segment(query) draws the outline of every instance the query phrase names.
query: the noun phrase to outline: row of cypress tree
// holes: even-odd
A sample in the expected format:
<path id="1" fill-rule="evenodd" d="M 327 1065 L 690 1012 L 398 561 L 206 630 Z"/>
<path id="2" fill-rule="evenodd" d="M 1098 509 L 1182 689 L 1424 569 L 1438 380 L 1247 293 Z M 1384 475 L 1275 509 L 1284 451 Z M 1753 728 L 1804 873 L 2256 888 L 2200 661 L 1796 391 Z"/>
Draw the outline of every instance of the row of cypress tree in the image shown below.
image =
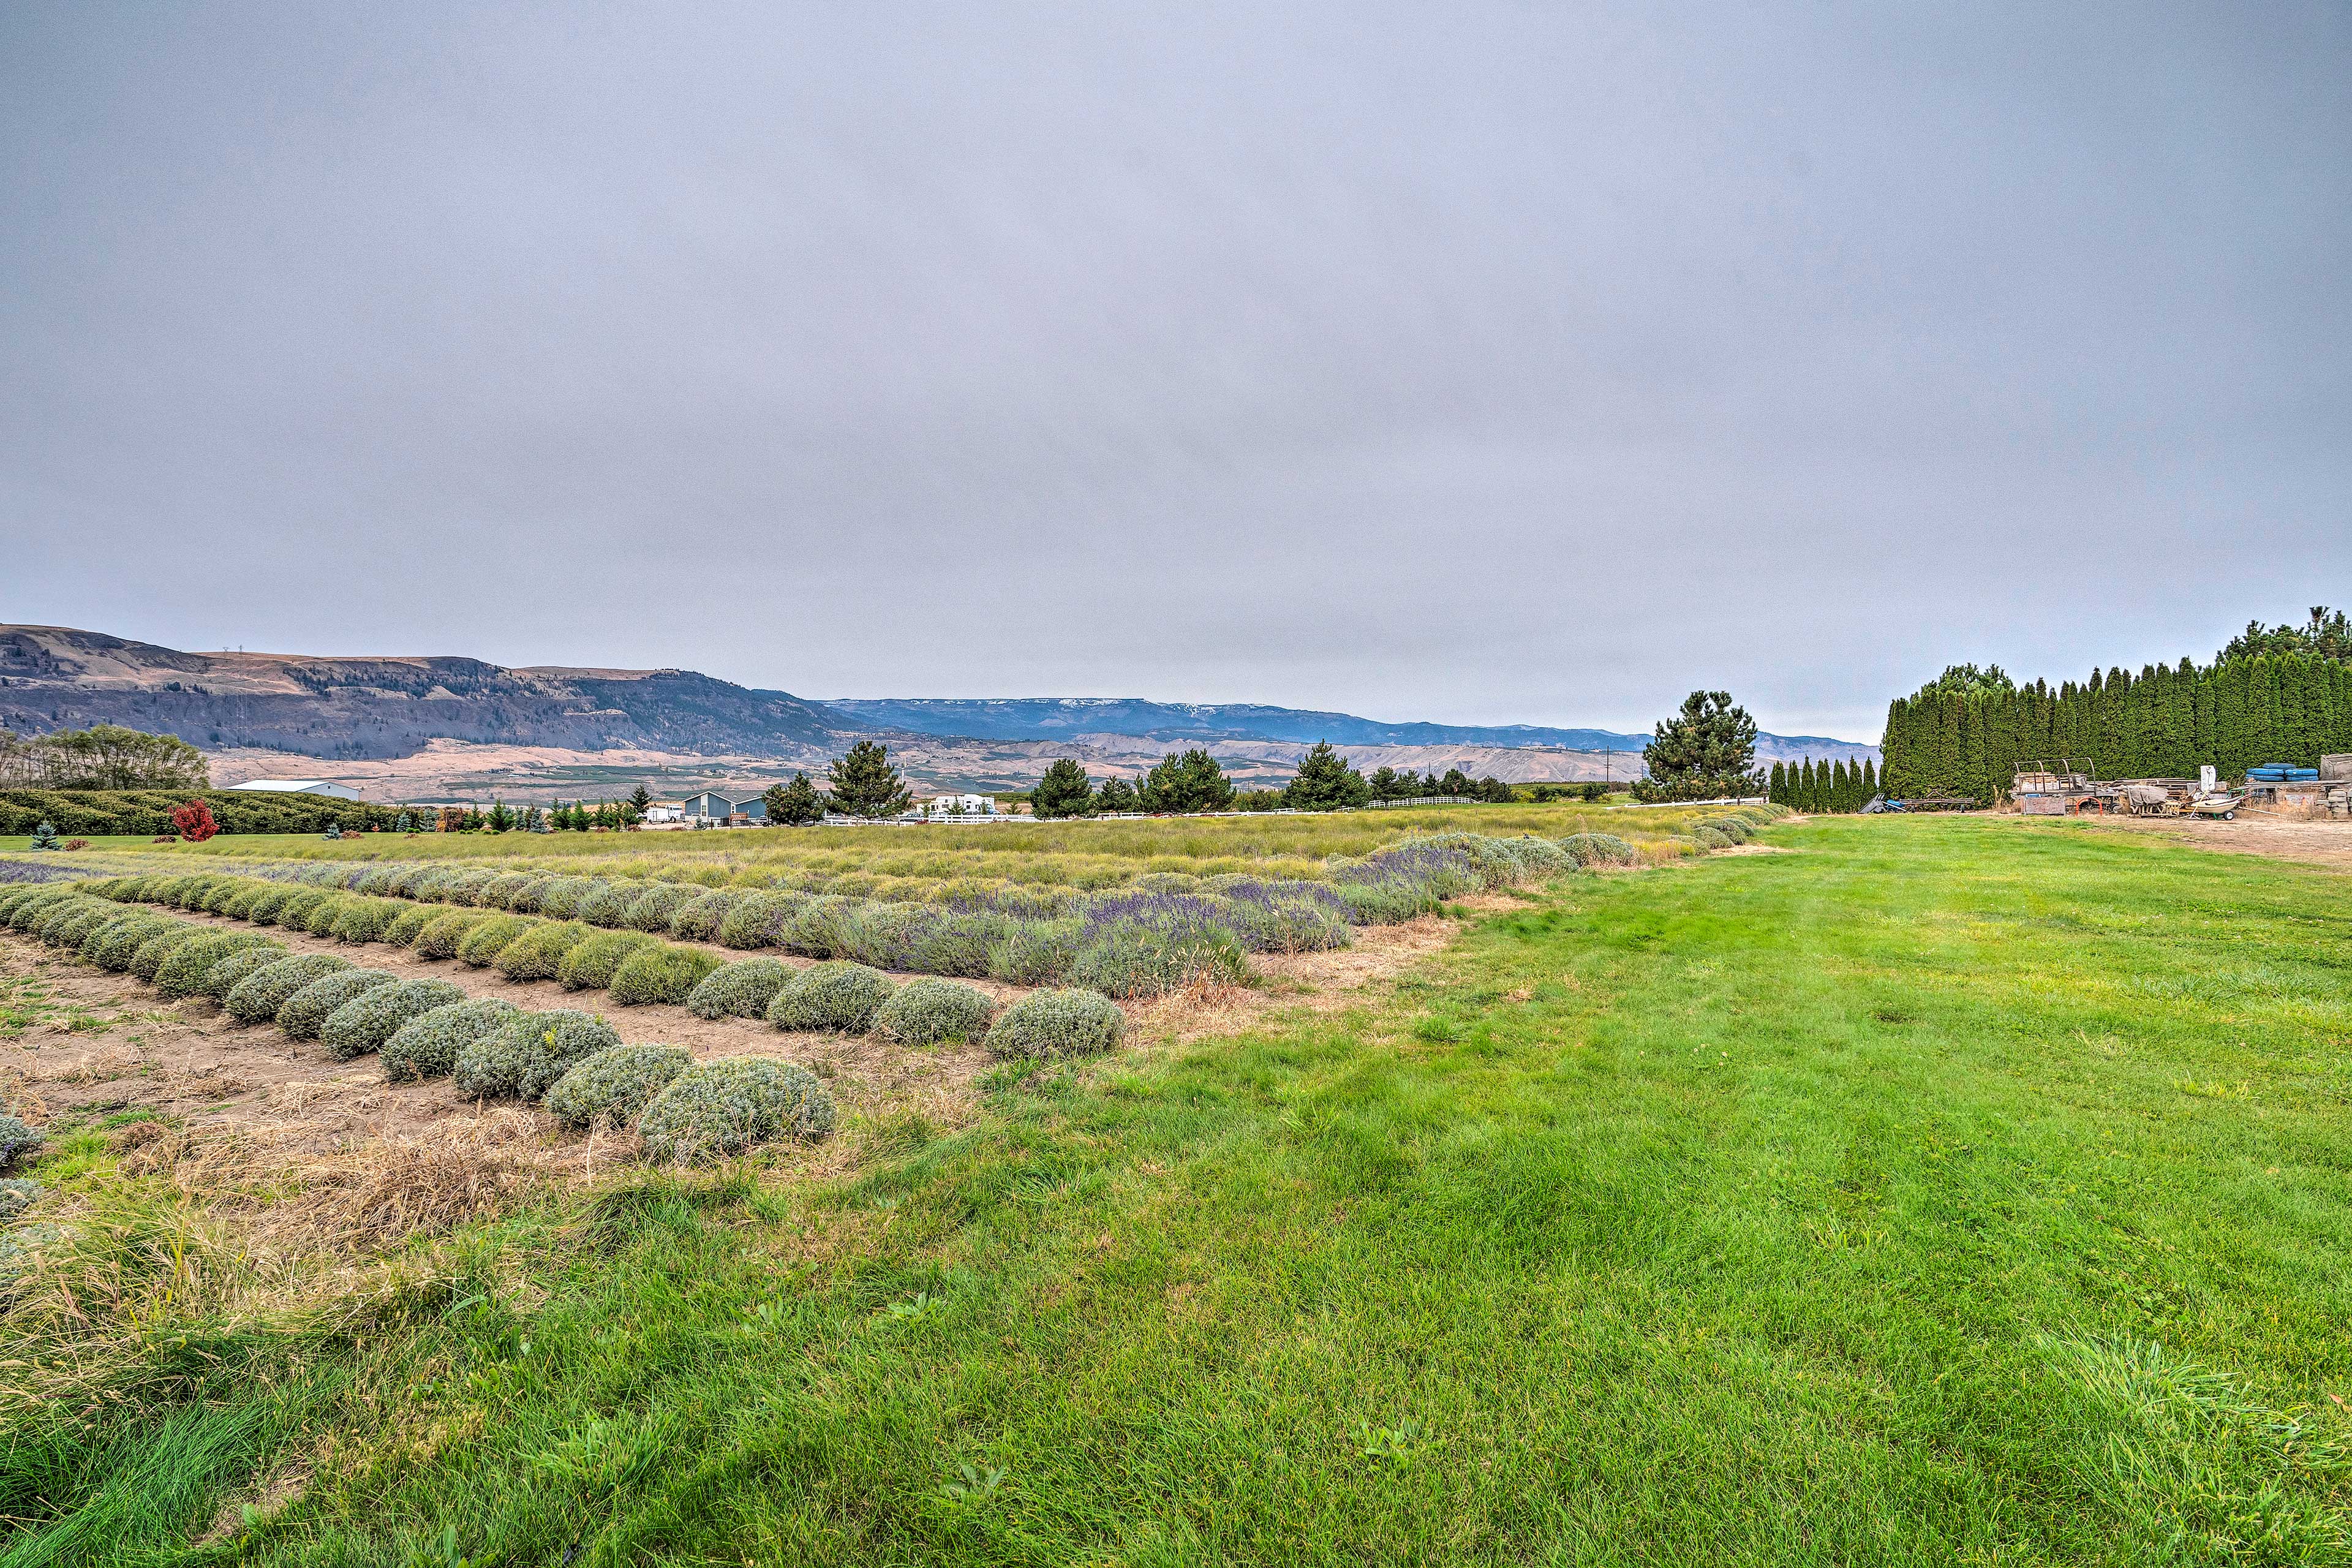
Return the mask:
<path id="1" fill-rule="evenodd" d="M 1858 812 L 1879 791 L 1875 765 L 1866 758 L 1856 767 L 1841 759 L 1816 765 L 1810 757 L 1796 766 L 1776 762 L 1771 767 L 1767 790 L 1769 800 L 1809 814 Z"/>
<path id="2" fill-rule="evenodd" d="M 1963 667 L 1891 705 L 1883 741 L 1884 783 L 1891 796 L 1952 794 L 1991 804 L 2008 792 L 2020 763 L 2071 763 L 2074 770 L 2101 778 L 2195 777 L 2200 764 L 2213 764 L 2224 779 L 2241 778 L 2250 766 L 2274 762 L 2313 766 L 2323 753 L 2352 752 L 2352 665 L 2307 654 L 2231 658 L 2203 668 L 2184 658 L 2176 667 L 2147 666 L 2137 678 L 2118 668 L 2053 689 L 2041 680 L 2021 688 Z"/>

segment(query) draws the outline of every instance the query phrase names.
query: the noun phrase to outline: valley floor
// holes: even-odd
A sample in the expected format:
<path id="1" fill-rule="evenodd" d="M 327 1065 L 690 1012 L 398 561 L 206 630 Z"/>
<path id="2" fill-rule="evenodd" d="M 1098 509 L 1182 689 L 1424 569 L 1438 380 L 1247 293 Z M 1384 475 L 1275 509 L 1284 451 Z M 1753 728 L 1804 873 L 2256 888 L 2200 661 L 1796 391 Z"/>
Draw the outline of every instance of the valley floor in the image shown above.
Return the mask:
<path id="1" fill-rule="evenodd" d="M 57 1396 L 0 1405 L 0 1549 L 8 1563 L 188 1560 L 246 1563 L 2340 1563 L 2352 1556 L 2352 885 L 2334 872 L 2117 832 L 1960 819 L 1840 818 L 1772 827 L 1762 853 L 1563 881 L 1534 900 L 1487 906 L 1454 941 L 1342 996 L 1304 993 L 1109 1059 L 1024 1076 L 982 1071 L 960 1126 L 908 1115 L 856 1130 L 856 1162 L 815 1173 L 767 1165 L 553 1191 L 430 1237 L 334 1290 L 226 1292 L 233 1237 L 118 1131 L 68 1135 L 38 1173 L 94 1236 L 66 1300 L 47 1278 L 9 1305 L 0 1360 Z"/>

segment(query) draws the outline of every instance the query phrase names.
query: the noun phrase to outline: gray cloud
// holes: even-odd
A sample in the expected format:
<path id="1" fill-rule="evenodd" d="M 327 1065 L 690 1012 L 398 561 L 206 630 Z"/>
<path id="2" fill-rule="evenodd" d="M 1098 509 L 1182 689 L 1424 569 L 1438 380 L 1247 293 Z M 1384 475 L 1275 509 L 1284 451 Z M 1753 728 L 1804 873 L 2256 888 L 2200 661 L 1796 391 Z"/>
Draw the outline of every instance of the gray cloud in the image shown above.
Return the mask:
<path id="1" fill-rule="evenodd" d="M 1885 699 L 1958 658 L 2070 675 L 2100 662 L 2208 654 L 2242 620 L 2351 598 L 2352 12 L 2316 6 L 1258 7 L 513 8 L 33 10 L 0 15 L 0 617 L 81 624 L 182 646 L 473 654 L 507 662 L 677 664 L 809 694 L 1125 694 L 1341 708 L 1388 718 L 1641 726 L 1696 683 L 1737 689 L 1770 728 L 1874 735 Z"/>

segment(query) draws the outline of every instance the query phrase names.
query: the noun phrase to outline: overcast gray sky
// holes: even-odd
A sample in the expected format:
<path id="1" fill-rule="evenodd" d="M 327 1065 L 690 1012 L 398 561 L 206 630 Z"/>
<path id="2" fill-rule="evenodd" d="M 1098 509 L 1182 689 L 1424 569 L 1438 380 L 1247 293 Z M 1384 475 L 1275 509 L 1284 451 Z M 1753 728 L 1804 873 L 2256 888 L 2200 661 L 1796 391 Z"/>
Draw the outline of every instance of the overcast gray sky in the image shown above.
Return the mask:
<path id="1" fill-rule="evenodd" d="M 2237 625 L 2352 600 L 2352 5 L 1183 5 L 1179 6 L 5 6 L 0 19 L 0 619 L 76 625 L 185 647 L 467 654 L 504 662 L 681 666 L 807 695 L 1124 695 L 1344 709 L 1382 718 L 1646 726 L 1694 686 L 1729 687 L 1769 729 L 1875 738 L 1887 698 L 1962 658 L 2053 675 L 2213 650 Z"/>

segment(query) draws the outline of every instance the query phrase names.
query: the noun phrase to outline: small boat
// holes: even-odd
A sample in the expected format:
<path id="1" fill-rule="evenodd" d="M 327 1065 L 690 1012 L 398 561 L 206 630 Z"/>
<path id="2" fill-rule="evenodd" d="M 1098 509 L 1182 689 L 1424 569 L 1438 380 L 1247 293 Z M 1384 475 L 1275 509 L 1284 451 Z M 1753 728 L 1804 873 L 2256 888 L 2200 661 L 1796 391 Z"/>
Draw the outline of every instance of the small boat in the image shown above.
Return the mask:
<path id="1" fill-rule="evenodd" d="M 2243 802 L 2245 796 L 2219 792 L 2198 795 L 2181 808 L 2184 814 L 2228 820 L 2233 819 L 2236 810 Z"/>

